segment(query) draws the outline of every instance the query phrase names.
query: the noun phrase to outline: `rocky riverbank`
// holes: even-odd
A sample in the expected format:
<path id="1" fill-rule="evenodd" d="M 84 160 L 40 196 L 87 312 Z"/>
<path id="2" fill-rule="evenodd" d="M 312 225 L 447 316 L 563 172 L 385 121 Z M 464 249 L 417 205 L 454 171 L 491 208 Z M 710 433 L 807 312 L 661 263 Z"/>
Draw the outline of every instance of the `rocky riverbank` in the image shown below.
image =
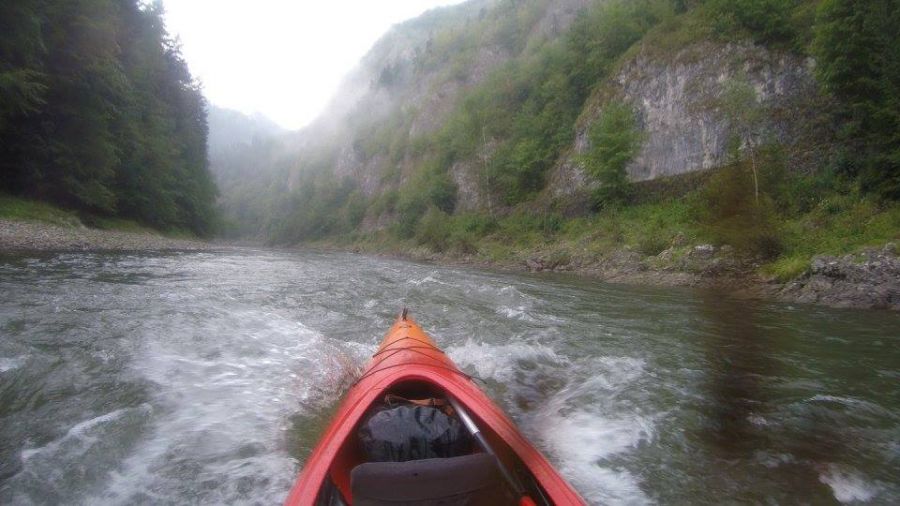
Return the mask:
<path id="1" fill-rule="evenodd" d="M 890 243 L 881 248 L 868 248 L 856 254 L 839 257 L 819 256 L 813 258 L 808 270 L 786 283 L 758 274 L 759 265 L 751 260 L 741 259 L 728 247 L 715 247 L 711 245 L 674 245 L 655 255 L 647 256 L 626 247 L 601 255 L 551 249 L 525 252 L 507 258 L 495 259 L 480 256 L 433 252 L 423 248 L 374 248 L 359 244 L 348 249 L 361 253 L 378 254 L 439 263 L 538 272 L 570 272 L 613 283 L 720 288 L 742 297 L 764 298 L 845 308 L 900 310 L 900 260 L 895 243 Z M 0 252 L 35 251 L 125 251 L 148 250 L 207 250 L 222 247 L 218 244 L 203 241 L 171 238 L 148 232 L 130 232 L 87 228 L 79 224 L 64 226 L 38 222 L 0 219 Z"/>
<path id="2" fill-rule="evenodd" d="M 900 260 L 895 243 L 890 243 L 881 248 L 868 248 L 856 254 L 841 257 L 819 256 L 813 258 L 809 269 L 787 282 L 782 282 L 773 277 L 759 274 L 760 263 L 740 258 L 729 246 L 717 247 L 708 244 L 672 246 L 656 255 L 645 255 L 627 248 L 618 249 L 603 255 L 579 254 L 552 248 L 545 251 L 529 251 L 510 258 L 492 259 L 476 255 L 462 255 L 450 253 L 435 253 L 423 248 L 394 249 L 376 248 L 358 245 L 351 248 L 354 252 L 379 254 L 435 263 L 538 272 L 568 272 L 611 283 L 714 288 L 731 293 L 738 297 L 772 299 L 788 302 L 816 304 L 841 308 L 900 310 Z"/>
<path id="3" fill-rule="evenodd" d="M 139 250 L 201 250 L 214 248 L 213 244 L 198 240 L 178 239 L 166 237 L 148 232 L 130 232 L 114 230 L 105 230 L 89 228 L 79 224 L 64 226 L 40 222 L 0 219 L 0 252 L 29 251 L 116 251 Z"/>
<path id="4" fill-rule="evenodd" d="M 856 254 L 839 257 L 827 256 L 818 256 L 813 258 L 809 270 L 801 276 L 783 285 L 772 287 L 770 295 L 782 300 L 821 304 L 834 307 L 869 308 L 900 310 L 900 260 L 897 256 L 897 247 L 893 242 L 880 249 L 870 248 Z"/>

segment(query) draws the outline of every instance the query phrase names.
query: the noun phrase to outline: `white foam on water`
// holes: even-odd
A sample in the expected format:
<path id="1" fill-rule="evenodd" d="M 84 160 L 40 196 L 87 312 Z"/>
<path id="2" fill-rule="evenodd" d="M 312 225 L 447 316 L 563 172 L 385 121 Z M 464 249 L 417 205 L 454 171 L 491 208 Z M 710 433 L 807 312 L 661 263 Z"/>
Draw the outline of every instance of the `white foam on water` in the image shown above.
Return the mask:
<path id="1" fill-rule="evenodd" d="M 538 321 L 535 317 L 529 314 L 529 309 L 524 306 L 512 307 L 504 306 L 500 306 L 494 311 L 499 315 L 512 319 L 529 322 L 534 322 Z"/>
<path id="2" fill-rule="evenodd" d="M 653 501 L 641 490 L 639 477 L 609 461 L 613 457 L 624 455 L 655 439 L 654 418 L 619 407 L 609 410 L 618 416 L 606 416 L 604 407 L 608 402 L 585 404 L 580 398 L 610 396 L 637 380 L 644 369 L 643 360 L 626 357 L 601 357 L 590 367 L 598 373 L 584 381 L 574 381 L 551 398 L 530 420 L 528 428 L 538 436 L 550 450 L 562 472 L 584 496 L 595 498 L 598 503 L 635 504 L 648 504 Z"/>
<path id="3" fill-rule="evenodd" d="M 468 339 L 464 344 L 447 347 L 445 351 L 457 365 L 463 368 L 473 368 L 477 377 L 484 379 L 490 378 L 499 381 L 507 381 L 511 379 L 518 361 L 524 360 L 548 362 L 560 366 L 568 362 L 566 358 L 560 356 L 549 346 L 519 342 L 511 342 L 507 344 L 497 345 L 489 344 Z"/>
<path id="4" fill-rule="evenodd" d="M 433 275 L 428 275 L 422 278 L 412 279 L 407 280 L 407 283 L 414 286 L 418 286 L 426 284 L 436 284 L 446 286 L 455 286 L 455 285 L 443 281 L 439 279 Z"/>
<path id="5" fill-rule="evenodd" d="M 822 394 L 817 394 L 807 399 L 806 402 L 831 403 L 840 405 L 853 410 L 857 414 L 862 414 L 864 413 L 893 418 L 896 415 L 891 411 L 871 402 L 865 400 L 852 397 L 838 396 Z"/>
<path id="6" fill-rule="evenodd" d="M 834 464 L 829 464 L 824 472 L 819 474 L 819 480 L 830 487 L 836 500 L 842 503 L 865 502 L 869 502 L 879 494 L 881 487 L 868 481 L 861 475 L 853 472 L 845 470 Z"/>
<path id="7" fill-rule="evenodd" d="M 625 454 L 655 439 L 654 418 L 612 404 L 617 393 L 632 386 L 646 375 L 646 363 L 641 359 L 630 357 L 599 357 L 594 359 L 574 361 L 546 345 L 521 342 L 494 345 L 470 340 L 461 345 L 448 347 L 447 352 L 459 366 L 474 369 L 477 376 L 501 382 L 509 388 L 516 388 L 516 372 L 520 370 L 522 361 L 530 362 L 529 367 L 545 368 L 547 377 L 570 378 L 568 384 L 539 404 L 537 410 L 523 414 L 522 427 L 554 461 L 558 468 L 584 496 L 594 498 L 596 502 L 634 505 L 649 504 L 653 501 L 642 491 L 640 479 L 627 470 L 607 460 Z M 616 415 L 610 416 L 604 412 L 608 405 Z"/>
<path id="8" fill-rule="evenodd" d="M 255 502 L 268 504 L 282 502 L 295 477 L 296 463 L 284 449 L 284 435 L 291 415 L 330 402 L 346 384 L 359 362 L 359 350 L 332 341 L 291 319 L 268 313 L 251 311 L 241 314 L 232 314 L 224 325 L 233 327 L 204 332 L 202 341 L 195 343 L 188 339 L 170 339 L 163 329 L 159 335 L 150 336 L 141 356 L 134 361 L 134 366 L 142 376 L 157 385 L 157 402 L 161 407 L 152 419 L 152 429 L 113 473 L 102 491 L 88 501 L 109 504 L 193 502 L 224 504 Z"/>
<path id="9" fill-rule="evenodd" d="M 134 412 L 134 409 L 126 408 L 117 410 L 80 422 L 73 426 L 61 437 L 41 447 L 23 449 L 20 455 L 23 464 L 27 464 L 32 459 L 48 455 L 54 459 L 61 456 L 57 454 L 62 448 L 67 453 L 66 457 L 71 457 L 73 453 L 83 454 L 94 444 L 98 442 L 100 437 L 99 433 L 105 424 L 119 420 L 126 414 Z M 153 410 L 147 403 L 137 408 L 144 417 Z"/>
<path id="10" fill-rule="evenodd" d="M 769 425 L 769 421 L 764 417 L 760 415 L 756 414 L 751 414 L 746 417 L 748 422 L 755 426 L 760 427 L 765 427 Z"/>
<path id="11" fill-rule="evenodd" d="M 587 381 L 590 385 L 597 386 L 607 389 L 615 389 L 630 385 L 642 378 L 646 373 L 646 362 L 642 359 L 631 357 L 618 357 L 602 356 L 585 363 L 581 368 L 588 370 L 592 374 Z"/>
<path id="12" fill-rule="evenodd" d="M 137 407 L 119 409 L 78 423 L 68 429 L 64 435 L 40 447 L 23 449 L 20 454 L 21 470 L 4 483 L 12 493 L 9 500 L 14 504 L 34 504 L 34 494 L 39 492 L 43 503 L 81 503 L 78 497 L 71 494 L 71 484 L 75 482 L 98 483 L 108 478 L 105 465 L 110 456 L 122 451 L 122 445 L 128 445 L 129 436 L 145 424 L 153 409 L 148 403 Z"/>
<path id="13" fill-rule="evenodd" d="M 4 373 L 10 371 L 20 368 L 25 363 L 26 359 L 25 357 L 13 357 L 9 358 L 5 357 L 0 357 L 0 373 Z"/>
<path id="14" fill-rule="evenodd" d="M 794 456 L 788 453 L 775 453 L 761 450 L 755 452 L 754 455 L 755 460 L 769 469 L 774 469 L 785 464 L 792 464 L 797 462 Z"/>

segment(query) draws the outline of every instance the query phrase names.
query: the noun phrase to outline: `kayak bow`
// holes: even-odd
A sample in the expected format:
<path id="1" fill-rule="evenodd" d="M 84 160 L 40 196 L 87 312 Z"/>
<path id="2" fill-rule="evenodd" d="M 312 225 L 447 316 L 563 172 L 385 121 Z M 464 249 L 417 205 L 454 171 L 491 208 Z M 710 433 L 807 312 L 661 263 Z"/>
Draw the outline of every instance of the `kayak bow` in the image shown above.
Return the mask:
<path id="1" fill-rule="evenodd" d="M 354 490 L 359 496 L 362 480 L 355 469 L 367 461 L 357 438 L 357 429 L 370 410 L 390 394 L 407 398 L 448 398 L 477 428 L 483 441 L 481 446 L 487 453 L 464 457 L 434 459 L 387 464 L 406 473 L 403 479 L 414 476 L 427 480 L 428 472 L 444 473 L 445 478 L 437 488 L 454 486 L 452 482 L 464 483 L 464 479 L 454 479 L 449 468 L 470 465 L 481 465 L 492 453 L 488 466 L 497 467 L 497 477 L 510 472 L 526 493 L 506 488 L 510 504 L 532 501 L 537 504 L 582 505 L 584 501 L 543 456 L 520 432 L 509 418 L 476 385 L 472 379 L 458 368 L 404 310 L 387 334 L 360 377 L 347 393 L 333 419 L 309 457 L 284 505 L 345 504 L 383 504 L 369 500 L 354 501 Z M 385 503 L 404 501 L 408 503 L 418 499 L 391 497 Z M 417 488 L 417 483 L 402 484 L 398 481 L 397 488 Z M 423 488 L 436 488 L 433 484 L 421 484 Z"/>

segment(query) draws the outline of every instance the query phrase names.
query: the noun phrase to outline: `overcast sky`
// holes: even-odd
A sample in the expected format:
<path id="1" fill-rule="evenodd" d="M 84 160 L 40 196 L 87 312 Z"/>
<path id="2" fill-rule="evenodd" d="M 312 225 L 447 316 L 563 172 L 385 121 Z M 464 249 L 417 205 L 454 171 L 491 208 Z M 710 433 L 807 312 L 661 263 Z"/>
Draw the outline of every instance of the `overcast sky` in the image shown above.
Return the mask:
<path id="1" fill-rule="evenodd" d="M 170 34 L 180 37 L 183 53 L 194 76 L 202 81 L 207 98 L 214 104 L 248 113 L 260 112 L 287 128 L 296 129 L 310 122 L 325 106 L 342 78 L 392 25 L 420 14 L 433 7 L 458 3 L 463 0 L 164 0 L 167 27 Z"/>

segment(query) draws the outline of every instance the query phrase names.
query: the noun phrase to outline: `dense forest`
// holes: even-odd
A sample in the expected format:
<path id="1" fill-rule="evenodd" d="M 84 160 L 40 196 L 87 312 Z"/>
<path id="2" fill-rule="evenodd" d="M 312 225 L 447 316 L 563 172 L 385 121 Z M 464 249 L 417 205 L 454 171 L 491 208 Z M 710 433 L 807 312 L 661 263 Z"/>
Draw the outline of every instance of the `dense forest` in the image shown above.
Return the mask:
<path id="1" fill-rule="evenodd" d="M 491 2 L 477 0 L 431 13 L 397 27 L 364 60 L 366 94 L 357 102 L 340 96 L 341 105 L 304 132 L 302 149 L 286 152 L 278 141 L 253 147 L 254 177 L 226 192 L 233 231 L 280 243 L 323 240 L 377 243 L 393 248 L 425 247 L 434 251 L 500 257 L 516 253 L 510 249 L 544 248 L 569 242 L 604 249 L 626 246 L 653 256 L 677 238 L 731 245 L 795 275 L 815 253 L 840 253 L 896 238 L 900 187 L 900 46 L 895 28 L 900 12 L 899 0 L 859 2 L 848 0 L 514 0 Z M 809 75 L 817 104 L 781 110 L 764 102 L 758 89 L 771 85 L 735 73 L 718 83 L 708 104 L 729 136 L 727 155 L 709 169 L 652 183 L 633 181 L 627 170 L 646 139 L 638 103 L 621 98 L 621 69 L 641 58 L 665 62 L 693 51 L 709 51 L 733 60 L 758 50 L 772 61 L 796 61 L 796 73 Z M 571 160 L 586 179 L 575 193 L 562 193 L 550 177 Z M 777 131 L 784 117 L 797 117 L 817 131 L 808 138 L 787 139 Z M 757 72 L 760 62 L 742 59 L 735 66 Z M 792 160 L 816 152 L 814 163 L 799 165 Z M 567 7 L 578 12 L 564 23 Z"/>
<path id="2" fill-rule="evenodd" d="M 161 3 L 132 0 L 19 0 L 0 2 L 0 170 L 3 174 L 0 190 L 81 211 L 86 216 L 127 218 L 159 229 L 187 230 L 205 237 L 215 232 L 217 224 L 215 209 L 216 188 L 208 169 L 206 103 L 198 84 L 191 75 L 177 45 L 165 32 Z"/>

